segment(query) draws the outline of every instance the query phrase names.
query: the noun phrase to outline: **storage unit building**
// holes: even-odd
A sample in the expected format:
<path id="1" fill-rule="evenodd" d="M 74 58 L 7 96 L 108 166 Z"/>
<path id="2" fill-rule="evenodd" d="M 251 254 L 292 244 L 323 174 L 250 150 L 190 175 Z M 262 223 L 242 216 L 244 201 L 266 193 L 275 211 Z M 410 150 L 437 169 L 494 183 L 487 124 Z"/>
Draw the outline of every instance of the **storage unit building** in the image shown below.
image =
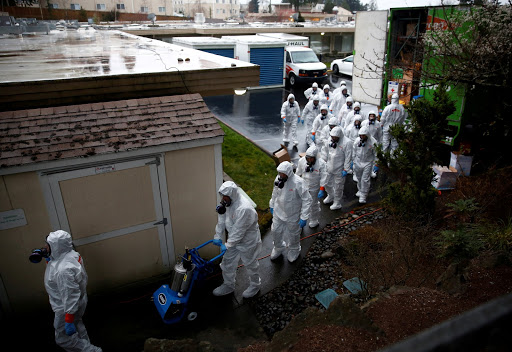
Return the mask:
<path id="1" fill-rule="evenodd" d="M 287 45 L 288 46 L 292 46 L 309 47 L 309 38 L 305 36 L 301 36 L 293 34 L 287 33 L 258 33 L 257 35 L 268 37 L 280 40 L 286 41 Z"/>
<path id="2" fill-rule="evenodd" d="M 224 39 L 213 37 L 177 37 L 173 39 L 173 44 L 185 47 L 199 50 L 213 54 L 230 58 L 235 58 L 235 47 L 236 45 L 234 40 L 223 38 Z"/>
<path id="3" fill-rule="evenodd" d="M 222 38 L 235 40 L 236 44 L 235 54 L 235 58 L 239 60 L 256 64 L 260 66 L 260 86 L 273 87 L 284 85 L 285 49 L 286 41 L 255 35 L 250 35 L 246 36 L 223 36 Z"/>
<path id="4" fill-rule="evenodd" d="M 84 258 L 89 278 L 88 292 L 92 293 L 105 292 L 111 289 L 170 272 L 177 257 L 184 252 L 185 246 L 194 247 L 210 239 L 217 220 L 214 209 L 218 196 L 217 191 L 222 183 L 222 151 L 223 131 L 199 94 L 182 95 L 135 99 L 37 109 L 0 112 L 0 312 L 20 314 L 33 312 L 39 308 L 48 308 L 48 299 L 43 283 L 45 264 L 31 264 L 27 258 L 32 249 L 42 247 L 49 232 L 62 229 L 71 233 L 77 249 Z M 204 253 L 211 256 L 217 253 Z"/>

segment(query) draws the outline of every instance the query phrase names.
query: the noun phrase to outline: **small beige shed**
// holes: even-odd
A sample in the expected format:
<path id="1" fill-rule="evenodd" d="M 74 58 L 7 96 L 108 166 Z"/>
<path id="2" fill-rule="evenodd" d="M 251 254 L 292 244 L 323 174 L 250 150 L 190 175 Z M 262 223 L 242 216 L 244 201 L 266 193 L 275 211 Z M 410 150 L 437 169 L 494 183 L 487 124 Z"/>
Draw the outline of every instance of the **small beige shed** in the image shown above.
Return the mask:
<path id="1" fill-rule="evenodd" d="M 222 182 L 222 153 L 223 131 L 199 94 L 190 94 L 25 110 L 0 112 L 0 300 L 2 315 L 23 313 L 48 304 L 43 282 L 45 263 L 33 264 L 27 260 L 31 250 L 43 245 L 45 237 L 52 230 L 63 229 L 71 233 L 78 251 L 83 255 L 89 276 L 89 293 L 96 293 L 169 272 L 186 246 L 193 247 L 211 238 L 217 219 L 215 209 L 218 188 Z"/>

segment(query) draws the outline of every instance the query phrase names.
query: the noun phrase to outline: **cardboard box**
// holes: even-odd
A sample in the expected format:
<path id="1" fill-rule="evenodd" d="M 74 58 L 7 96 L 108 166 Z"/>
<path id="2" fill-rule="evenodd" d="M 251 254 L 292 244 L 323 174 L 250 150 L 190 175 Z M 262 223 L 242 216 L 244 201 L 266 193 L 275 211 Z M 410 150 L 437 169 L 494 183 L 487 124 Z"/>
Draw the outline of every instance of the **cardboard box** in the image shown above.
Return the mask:
<path id="1" fill-rule="evenodd" d="M 473 156 L 471 156 L 463 155 L 457 152 L 452 152 L 451 155 L 450 163 L 450 167 L 452 167 L 456 169 L 458 173 L 463 175 L 465 176 L 469 176 L 470 174 L 472 164 L 472 160 Z"/>
<path id="2" fill-rule="evenodd" d="M 456 182 L 458 174 L 457 170 L 452 167 L 448 167 L 444 166 L 434 165 L 433 170 L 436 174 L 432 183 L 433 187 L 439 190 L 445 190 L 454 189 Z"/>
<path id="3" fill-rule="evenodd" d="M 273 157 L 277 165 L 284 161 L 291 161 L 290 156 L 286 147 L 287 146 L 285 146 L 281 144 L 281 148 L 274 152 L 273 153 Z"/>

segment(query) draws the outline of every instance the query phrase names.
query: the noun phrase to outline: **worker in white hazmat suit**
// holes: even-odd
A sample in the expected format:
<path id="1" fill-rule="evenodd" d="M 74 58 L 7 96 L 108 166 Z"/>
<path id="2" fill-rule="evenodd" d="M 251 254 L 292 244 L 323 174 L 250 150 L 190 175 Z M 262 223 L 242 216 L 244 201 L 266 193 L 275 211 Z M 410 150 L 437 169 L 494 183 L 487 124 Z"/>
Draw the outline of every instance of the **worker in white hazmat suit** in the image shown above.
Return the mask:
<path id="1" fill-rule="evenodd" d="M 345 182 L 346 177 L 348 173 L 345 169 L 345 149 L 343 146 L 343 140 L 344 138 L 342 128 L 339 126 L 335 126 L 330 132 L 330 139 L 328 156 L 326 161 L 327 169 L 327 182 L 331 184 L 333 190 L 331 194 L 333 203 L 330 207 L 331 210 L 336 210 L 342 208 L 341 204 Z M 318 196 L 321 197 L 323 196 L 322 192 L 319 192 Z"/>
<path id="2" fill-rule="evenodd" d="M 368 114 L 368 120 L 363 121 L 362 123 L 362 127 L 367 126 L 369 131 L 369 135 L 373 137 L 376 140 L 377 144 L 382 144 L 382 127 L 380 123 L 377 118 L 375 111 L 370 111 Z M 372 179 L 377 177 L 377 172 L 378 168 L 375 164 L 371 174 Z"/>
<path id="3" fill-rule="evenodd" d="M 270 210 L 273 216 L 273 220 L 271 228 L 273 236 L 273 248 L 270 259 L 273 260 L 281 256 L 287 246 L 288 252 L 287 257 L 290 262 L 294 261 L 299 257 L 301 249 L 300 242 L 300 234 L 302 229 L 306 224 L 309 217 L 309 211 L 312 200 L 307 187 L 302 178 L 294 174 L 293 170 L 293 166 L 289 161 L 285 161 L 277 166 L 278 175 L 275 180 L 275 184 L 269 204 Z"/>
<path id="4" fill-rule="evenodd" d="M 310 207 L 310 213 L 308 222 L 310 227 L 313 228 L 319 225 L 320 203 L 317 194 L 321 188 L 321 184 L 325 184 L 327 175 L 326 172 L 326 162 L 319 157 L 318 149 L 314 144 L 307 149 L 306 155 L 299 159 L 296 175 L 300 176 L 304 181 L 312 199 Z"/>
<path id="5" fill-rule="evenodd" d="M 295 100 L 294 94 L 289 94 L 286 102 L 282 104 L 281 112 L 280 112 L 283 123 L 283 142 L 287 145 L 290 141 L 290 132 L 294 147 L 298 145 L 297 134 L 297 125 L 301 120 L 301 113 L 299 104 Z M 302 120 L 303 125 L 305 120 Z"/>
<path id="6" fill-rule="evenodd" d="M 91 352 L 102 351 L 102 349 L 91 344 L 88 334 L 82 319 L 86 309 L 88 299 L 86 290 L 88 279 L 82 257 L 73 248 L 71 235 L 67 231 L 59 230 L 49 234 L 46 240 L 48 247 L 49 254 L 44 280 L 45 287 L 48 294 L 51 307 L 55 314 L 54 320 L 55 338 L 56 344 L 66 351 L 82 351 Z"/>
<path id="7" fill-rule="evenodd" d="M 345 127 L 345 124 L 346 116 L 352 111 L 353 107 L 353 98 L 350 96 L 346 98 L 346 102 L 345 103 L 340 110 L 337 116 L 338 120 L 338 124 L 343 127 Z"/>
<path id="8" fill-rule="evenodd" d="M 366 126 L 359 129 L 359 136 L 353 144 L 353 152 L 354 174 L 359 181 L 357 185 L 358 191 L 355 195 L 359 197 L 359 203 L 366 203 L 367 197 L 370 187 L 370 179 L 376 156 L 375 146 L 377 142 L 369 133 L 368 127 Z"/>
<path id="9" fill-rule="evenodd" d="M 346 129 L 347 127 L 352 125 L 355 117 L 357 116 L 361 116 L 363 122 L 366 118 L 361 112 L 361 106 L 359 102 L 355 102 L 352 107 L 353 107 L 351 111 L 348 113 L 344 119 L 343 129 Z"/>
<path id="10" fill-rule="evenodd" d="M 304 96 L 310 101 L 312 100 L 313 96 L 317 95 L 321 92 L 318 89 L 318 83 L 315 82 L 311 85 L 313 86 L 309 88 L 304 91 Z"/>
<path id="11" fill-rule="evenodd" d="M 327 160 L 327 156 L 329 151 L 329 146 L 331 138 L 330 136 L 330 132 L 334 127 L 338 126 L 337 122 L 337 118 L 333 116 L 332 115 L 328 122 L 328 125 L 323 128 L 321 132 L 321 143 L 317 144 L 319 148 L 320 152 L 320 157 L 325 161 Z"/>
<path id="12" fill-rule="evenodd" d="M 327 84 L 325 84 L 322 91 L 321 91 L 319 95 L 320 99 L 320 104 L 324 104 L 328 106 L 329 107 L 333 99 L 333 95 L 331 91 L 330 93 L 330 86 Z"/>
<path id="13" fill-rule="evenodd" d="M 359 131 L 362 126 L 362 116 L 358 115 L 354 118 L 354 121 L 352 125 L 347 127 L 344 131 L 344 136 L 345 158 L 346 162 L 348 165 L 345 169 L 349 174 L 353 174 L 353 145 L 356 139 L 359 138 Z M 353 175 L 353 181 L 358 182 L 357 178 Z"/>
<path id="14" fill-rule="evenodd" d="M 320 110 L 320 115 L 319 113 L 313 122 L 313 123 L 311 131 L 311 136 L 312 140 L 315 144 L 320 143 L 322 142 L 322 138 L 323 138 L 321 134 L 323 129 L 328 123 L 329 119 L 333 116 L 329 113 L 328 106 L 324 104 L 322 104 Z"/>
<path id="15" fill-rule="evenodd" d="M 338 117 L 339 113 L 340 113 L 341 109 L 346 102 L 346 100 L 350 95 L 346 86 L 347 85 L 342 85 L 342 86 L 336 89 L 333 94 L 334 95 L 333 100 L 330 106 L 331 113 L 335 116 Z"/>
<path id="16" fill-rule="evenodd" d="M 341 90 L 342 92 L 343 87 L 346 87 L 347 85 L 346 81 L 343 80 L 340 82 L 338 87 L 334 89 L 333 94 L 335 95 L 340 94 Z"/>
<path id="17" fill-rule="evenodd" d="M 320 113 L 320 109 L 319 98 L 316 94 L 305 106 L 302 113 L 302 117 L 305 121 L 306 125 L 306 142 L 308 146 L 314 144 L 312 140 L 312 133 L 311 135 L 313 123 L 315 119 Z"/>
<path id="18" fill-rule="evenodd" d="M 383 136 L 382 143 L 383 151 L 389 150 L 394 151 L 398 146 L 397 141 L 391 136 L 390 129 L 391 126 L 397 124 L 403 124 L 405 120 L 405 111 L 403 107 L 399 102 L 399 97 L 397 93 L 394 93 L 392 96 L 390 105 L 386 106 L 382 113 L 381 119 L 380 121 L 382 125 L 383 131 Z"/>
<path id="19" fill-rule="evenodd" d="M 215 229 L 214 244 L 220 245 L 224 242 L 227 249 L 220 264 L 224 281 L 222 285 L 216 288 L 212 293 L 216 296 L 222 296 L 233 292 L 235 288 L 235 277 L 238 264 L 241 259 L 248 273 L 250 285 L 242 294 L 244 298 L 249 298 L 254 296 L 258 293 L 261 283 L 259 272 L 259 264 L 257 259 L 261 249 L 261 237 L 258 222 L 258 216 L 256 211 L 234 182 L 228 181 L 223 183 L 219 189 L 219 193 L 222 197 L 221 205 L 217 206 L 218 218 L 218 222 Z M 227 241 L 224 241 L 226 230 L 228 234 Z"/>

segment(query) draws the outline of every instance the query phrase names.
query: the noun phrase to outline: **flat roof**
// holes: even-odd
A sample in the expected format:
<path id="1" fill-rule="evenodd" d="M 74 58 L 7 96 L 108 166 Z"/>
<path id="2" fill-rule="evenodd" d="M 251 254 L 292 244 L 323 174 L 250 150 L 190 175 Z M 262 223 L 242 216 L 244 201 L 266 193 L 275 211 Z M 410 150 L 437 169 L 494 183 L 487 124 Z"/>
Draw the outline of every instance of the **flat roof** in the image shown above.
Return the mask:
<path id="1" fill-rule="evenodd" d="M 233 66 L 240 67 L 253 67 L 253 64 L 171 44 L 162 41 L 137 36 L 114 30 L 97 30 L 91 28 L 72 31 L 51 31 L 49 35 L 44 34 L 16 36 L 0 36 L 0 83 L 66 79 L 123 75 L 128 75 L 178 71 L 191 71 L 228 68 Z"/>

